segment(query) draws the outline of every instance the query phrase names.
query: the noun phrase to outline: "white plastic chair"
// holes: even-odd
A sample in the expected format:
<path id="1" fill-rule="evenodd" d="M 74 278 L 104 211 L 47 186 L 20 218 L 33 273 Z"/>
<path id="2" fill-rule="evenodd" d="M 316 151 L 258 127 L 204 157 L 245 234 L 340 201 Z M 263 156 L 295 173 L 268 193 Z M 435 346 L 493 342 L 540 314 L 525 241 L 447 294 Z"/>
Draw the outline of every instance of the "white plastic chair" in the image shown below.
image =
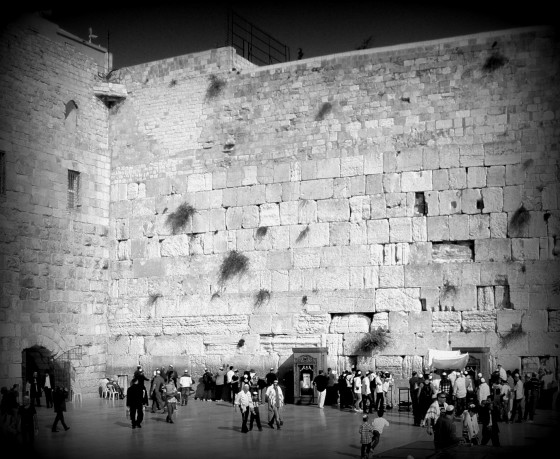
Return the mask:
<path id="1" fill-rule="evenodd" d="M 102 392 L 102 398 L 107 398 L 108 396 L 108 390 L 107 383 L 108 383 L 107 379 L 100 379 L 100 381 L 99 381 Z"/>
<path id="2" fill-rule="evenodd" d="M 114 400 L 119 398 L 118 393 L 112 386 L 108 386 L 107 389 L 108 393 L 107 398 Z"/>

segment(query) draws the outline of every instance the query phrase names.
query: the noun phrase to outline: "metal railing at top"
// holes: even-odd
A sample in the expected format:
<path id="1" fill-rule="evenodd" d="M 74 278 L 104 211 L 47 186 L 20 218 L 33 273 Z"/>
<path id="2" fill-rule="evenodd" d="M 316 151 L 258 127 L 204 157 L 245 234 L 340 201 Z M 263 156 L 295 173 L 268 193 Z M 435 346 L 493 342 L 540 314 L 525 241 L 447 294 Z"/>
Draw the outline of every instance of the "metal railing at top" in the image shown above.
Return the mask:
<path id="1" fill-rule="evenodd" d="M 236 13 L 228 9 L 226 46 L 231 46 L 235 48 L 239 55 L 257 65 L 268 65 L 290 61 L 290 52 L 289 47 L 274 38 Z"/>

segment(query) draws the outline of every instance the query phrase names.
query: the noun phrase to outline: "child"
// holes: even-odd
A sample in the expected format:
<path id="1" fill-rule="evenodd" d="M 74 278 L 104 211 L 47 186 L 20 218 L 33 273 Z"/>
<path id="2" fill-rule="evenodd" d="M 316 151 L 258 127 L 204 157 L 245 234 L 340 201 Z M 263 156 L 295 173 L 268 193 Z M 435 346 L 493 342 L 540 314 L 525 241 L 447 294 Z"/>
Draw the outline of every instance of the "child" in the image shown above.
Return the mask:
<path id="1" fill-rule="evenodd" d="M 370 452 L 372 448 L 373 434 L 374 428 L 373 430 L 373 425 L 368 422 L 368 415 L 362 415 L 363 422 L 359 429 L 359 431 L 361 438 L 361 459 L 368 459 Z"/>
<path id="2" fill-rule="evenodd" d="M 373 451 L 379 442 L 382 433 L 384 428 L 389 426 L 389 422 L 383 418 L 384 412 L 381 408 L 377 413 L 378 417 L 372 422 L 373 430 L 373 440 L 371 446 L 371 451 Z"/>

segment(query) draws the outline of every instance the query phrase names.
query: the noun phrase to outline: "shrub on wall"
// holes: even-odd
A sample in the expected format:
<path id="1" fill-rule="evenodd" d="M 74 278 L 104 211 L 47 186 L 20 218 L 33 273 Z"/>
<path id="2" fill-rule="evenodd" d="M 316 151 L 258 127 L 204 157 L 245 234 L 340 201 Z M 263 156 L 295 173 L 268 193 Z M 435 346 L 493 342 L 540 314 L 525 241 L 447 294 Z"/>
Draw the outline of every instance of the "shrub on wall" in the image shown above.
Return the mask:
<path id="1" fill-rule="evenodd" d="M 511 330 L 505 333 L 500 335 L 500 343 L 502 347 L 506 347 L 510 344 L 522 338 L 526 333 L 522 328 L 521 324 L 512 324 Z"/>
<path id="2" fill-rule="evenodd" d="M 266 235 L 268 231 L 268 227 L 259 227 L 256 231 L 256 235 L 257 239 L 261 239 L 266 236 Z"/>
<path id="3" fill-rule="evenodd" d="M 264 303 L 269 301 L 271 295 L 269 291 L 265 289 L 260 289 L 258 293 L 257 293 L 255 297 L 255 301 L 254 305 L 255 307 L 259 307 L 264 304 Z"/>
<path id="4" fill-rule="evenodd" d="M 206 100 L 210 100 L 218 96 L 223 90 L 226 84 L 226 81 L 221 79 L 215 75 L 209 75 L 209 84 L 207 88 L 206 95 Z"/>
<path id="5" fill-rule="evenodd" d="M 182 203 L 176 210 L 176 211 L 169 214 L 167 218 L 167 224 L 171 226 L 172 232 L 173 234 L 177 234 L 180 230 L 184 228 L 188 222 L 196 212 L 196 209 L 191 205 L 187 203 Z"/>
<path id="6" fill-rule="evenodd" d="M 249 259 L 244 255 L 232 249 L 224 259 L 220 267 L 219 275 L 221 284 L 225 283 L 229 279 L 238 275 L 241 275 L 247 271 L 249 266 Z"/>
<path id="7" fill-rule="evenodd" d="M 381 327 L 380 327 L 367 333 L 365 335 L 358 344 L 358 351 L 365 352 L 380 351 L 384 349 L 389 343 L 389 338 L 388 334 L 389 332 Z"/>
<path id="8" fill-rule="evenodd" d="M 521 207 L 515 211 L 510 220 L 510 227 L 514 233 L 518 233 L 529 223 L 530 219 L 530 214 L 522 204 Z"/>
<path id="9" fill-rule="evenodd" d="M 309 226 L 307 226 L 301 231 L 296 240 L 296 243 L 299 243 L 304 240 L 307 236 L 310 230 Z"/>

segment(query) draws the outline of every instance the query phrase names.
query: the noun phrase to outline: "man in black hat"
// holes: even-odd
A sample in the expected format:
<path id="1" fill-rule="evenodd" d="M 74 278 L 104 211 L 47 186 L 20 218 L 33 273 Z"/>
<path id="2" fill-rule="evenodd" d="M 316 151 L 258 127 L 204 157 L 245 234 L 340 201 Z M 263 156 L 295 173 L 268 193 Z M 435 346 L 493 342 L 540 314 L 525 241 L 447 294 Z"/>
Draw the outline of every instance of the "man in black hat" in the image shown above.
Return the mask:
<path id="1" fill-rule="evenodd" d="M 148 403 L 147 391 L 143 385 L 141 384 L 139 379 L 133 378 L 131 386 L 127 389 L 126 404 L 130 411 L 130 417 L 132 425 L 132 429 L 141 428 L 141 424 L 143 420 L 143 405 Z"/>

